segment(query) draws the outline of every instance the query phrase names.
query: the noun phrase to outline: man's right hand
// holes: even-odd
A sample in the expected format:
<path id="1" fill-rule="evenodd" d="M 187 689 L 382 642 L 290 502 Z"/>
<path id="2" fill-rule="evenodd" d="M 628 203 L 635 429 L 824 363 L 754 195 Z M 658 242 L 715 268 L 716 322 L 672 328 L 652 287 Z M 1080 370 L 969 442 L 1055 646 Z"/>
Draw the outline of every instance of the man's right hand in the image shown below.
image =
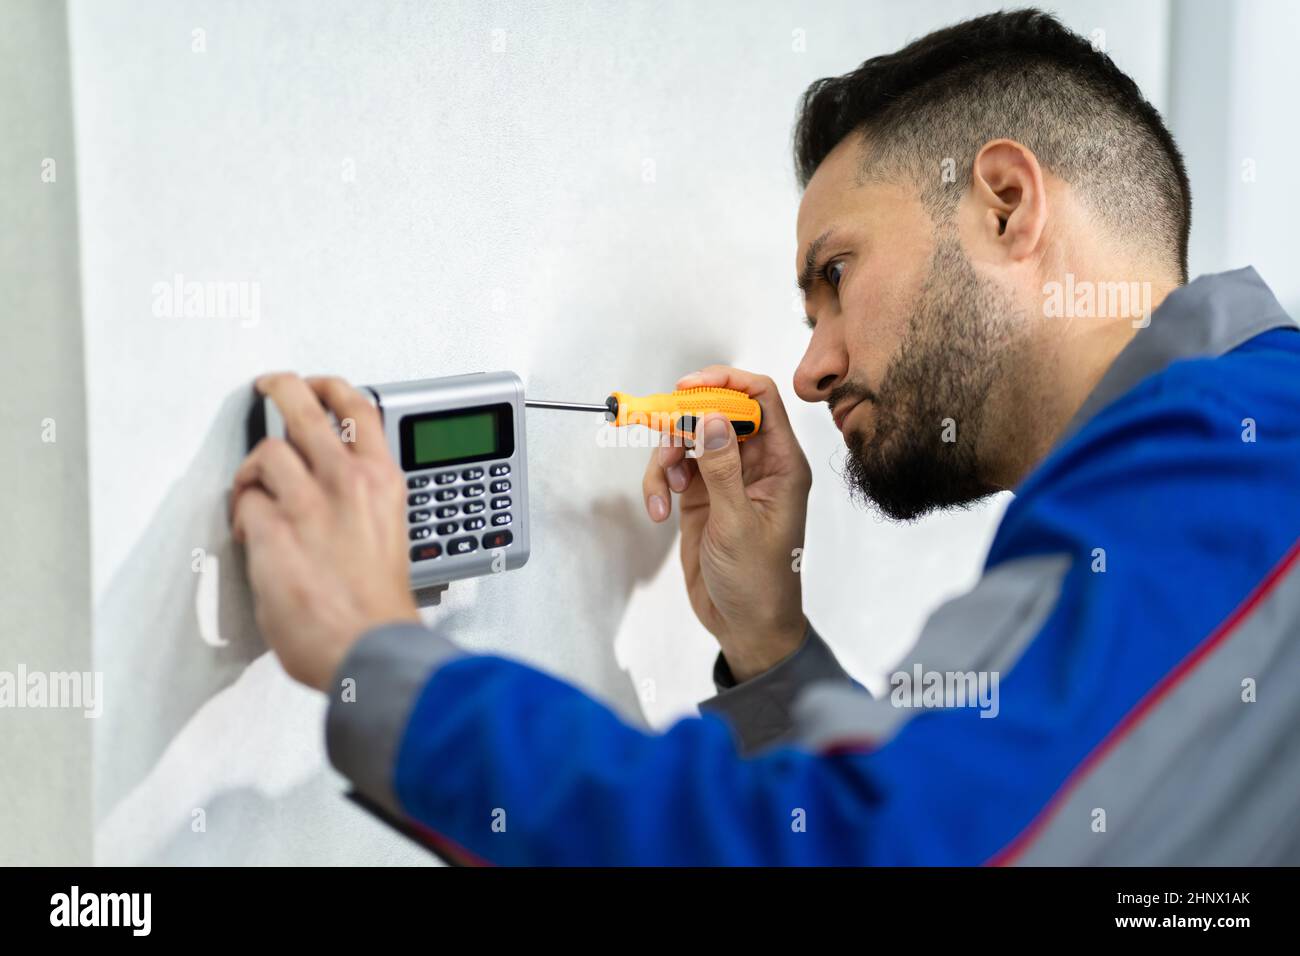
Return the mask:
<path id="1" fill-rule="evenodd" d="M 772 379 L 725 366 L 712 366 L 678 379 L 677 389 L 705 386 L 724 387 L 745 392 L 759 402 L 763 412 L 759 433 L 741 445 L 725 415 L 708 415 L 699 420 L 695 436 L 699 459 L 687 458 L 683 446 L 665 445 L 653 450 L 643 482 L 643 495 L 650 518 L 661 523 L 671 514 L 671 490 L 680 496 L 681 558 L 689 599 L 699 620 L 718 641 L 734 677 L 741 682 L 763 673 L 799 648 L 806 629 L 796 551 L 803 546 L 811 471 L 791 428 L 784 405 Z"/>

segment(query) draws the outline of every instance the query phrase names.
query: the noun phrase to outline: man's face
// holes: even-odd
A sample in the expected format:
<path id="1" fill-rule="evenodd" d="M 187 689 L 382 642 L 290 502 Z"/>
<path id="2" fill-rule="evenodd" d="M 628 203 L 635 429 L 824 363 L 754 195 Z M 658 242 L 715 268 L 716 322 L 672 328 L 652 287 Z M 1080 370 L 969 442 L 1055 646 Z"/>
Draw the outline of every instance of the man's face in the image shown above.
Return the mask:
<path id="1" fill-rule="evenodd" d="M 806 292 L 806 311 L 813 328 L 810 344 L 795 374 L 795 392 L 807 402 L 826 402 L 847 443 L 846 477 L 852 488 L 890 517 L 906 521 L 936 509 L 967 504 L 997 490 L 981 472 L 980 440 L 990 389 L 1007 370 L 1021 340 L 1014 301 L 995 285 L 975 274 L 952 225 L 935 227 L 914 188 L 904 184 L 858 183 L 859 151 L 855 142 L 845 141 L 822 162 L 805 191 L 798 219 L 797 271 Z"/>

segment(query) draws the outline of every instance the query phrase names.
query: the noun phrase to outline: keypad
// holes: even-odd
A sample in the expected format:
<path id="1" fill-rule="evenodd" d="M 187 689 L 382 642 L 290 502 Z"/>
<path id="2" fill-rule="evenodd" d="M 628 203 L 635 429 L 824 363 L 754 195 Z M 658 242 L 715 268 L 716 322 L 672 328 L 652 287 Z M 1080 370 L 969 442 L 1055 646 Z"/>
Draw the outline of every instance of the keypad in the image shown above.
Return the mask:
<path id="1" fill-rule="evenodd" d="M 500 528 L 512 523 L 512 498 L 503 494 L 511 490 L 511 482 L 504 477 L 511 474 L 511 465 L 499 462 L 407 476 L 409 516 L 410 560 L 417 562 L 472 553 L 482 548 L 493 550 L 510 545 L 514 540 L 512 532 Z M 485 484 L 484 477 L 494 479 Z M 424 507 L 435 501 L 435 507 Z"/>

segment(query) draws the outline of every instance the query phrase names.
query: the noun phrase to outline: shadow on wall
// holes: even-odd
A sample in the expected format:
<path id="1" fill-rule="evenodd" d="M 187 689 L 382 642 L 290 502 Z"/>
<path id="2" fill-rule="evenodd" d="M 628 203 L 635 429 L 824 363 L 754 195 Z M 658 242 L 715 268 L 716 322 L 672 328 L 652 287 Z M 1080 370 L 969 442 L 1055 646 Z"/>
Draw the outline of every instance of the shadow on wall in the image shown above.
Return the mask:
<path id="1" fill-rule="evenodd" d="M 242 550 L 231 539 L 226 516 L 226 490 L 244 448 L 244 418 L 252 396 L 245 386 L 225 399 L 198 455 L 166 495 L 148 526 L 119 568 L 95 613 L 95 663 L 105 676 L 105 711 L 96 730 L 96 822 L 100 821 L 150 768 L 175 734 L 204 701 L 237 679 L 247 665 L 267 649 L 256 629 L 246 583 Z M 203 582 L 204 575 L 216 576 L 218 635 L 201 628 L 195 602 L 202 584 L 205 601 L 211 595 L 212 581 Z M 226 641 L 224 646 L 211 646 L 204 638 Z"/>
<path id="2" fill-rule="evenodd" d="M 105 709 L 96 729 L 95 819 L 98 825 L 145 780 L 200 707 L 235 682 L 266 649 L 254 623 L 242 551 L 231 539 L 226 516 L 226 494 L 232 474 L 244 453 L 244 419 L 252 395 L 243 386 L 223 401 L 198 455 L 170 490 L 114 577 L 95 613 L 95 666 L 105 674 Z M 614 656 L 613 641 L 633 590 L 657 572 L 675 540 L 674 528 L 652 527 L 639 512 L 639 493 L 598 497 L 593 505 L 546 507 L 548 501 L 569 502 L 570 496 L 539 495 L 535 485 L 532 512 L 534 547 L 528 566 L 508 574 L 477 579 L 465 608 L 427 609 L 425 619 L 435 627 L 456 617 L 450 636 L 470 650 L 509 654 L 554 669 L 603 699 L 627 719 L 644 723 L 635 687 Z M 645 463 L 628 460 L 623 464 L 634 476 Z M 231 733 L 259 734 L 257 728 L 230 728 Z"/>
<path id="3" fill-rule="evenodd" d="M 353 865 L 362 860 L 369 865 L 437 864 L 441 860 L 428 849 L 402 836 L 398 841 L 388 826 L 345 799 L 333 774 L 323 770 L 283 793 L 269 795 L 246 785 L 221 792 L 208 801 L 203 831 L 197 832 L 187 821 L 155 834 L 157 841 L 140 863 L 161 866 L 326 866 Z M 319 821 L 341 815 L 346 824 L 322 835 Z"/>
<path id="4" fill-rule="evenodd" d="M 635 679 L 619 664 L 614 646 L 634 590 L 654 578 L 669 553 L 675 538 L 674 528 L 651 526 L 636 502 L 625 496 L 603 495 L 586 508 L 568 503 L 566 497 L 548 496 L 535 489 L 532 495 L 532 552 L 528 565 L 510 574 L 480 579 L 472 604 L 459 610 L 456 623 L 447 636 L 471 649 L 514 657 L 561 676 L 598 698 L 633 726 L 648 727 Z M 434 608 L 425 618 L 436 626 L 440 611 Z M 468 638 L 463 629 L 467 623 L 475 636 Z"/>

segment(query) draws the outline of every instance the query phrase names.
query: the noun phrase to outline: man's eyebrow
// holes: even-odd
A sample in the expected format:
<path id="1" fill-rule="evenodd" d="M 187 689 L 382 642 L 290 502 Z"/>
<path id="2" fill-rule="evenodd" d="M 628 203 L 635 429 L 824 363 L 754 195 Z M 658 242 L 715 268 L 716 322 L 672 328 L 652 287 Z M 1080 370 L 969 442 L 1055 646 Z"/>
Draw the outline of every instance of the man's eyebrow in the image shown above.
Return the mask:
<path id="1" fill-rule="evenodd" d="M 807 293 L 813 281 L 817 256 L 830 237 L 832 230 L 827 230 L 811 242 L 805 255 L 804 264 L 797 281 L 799 289 Z"/>

